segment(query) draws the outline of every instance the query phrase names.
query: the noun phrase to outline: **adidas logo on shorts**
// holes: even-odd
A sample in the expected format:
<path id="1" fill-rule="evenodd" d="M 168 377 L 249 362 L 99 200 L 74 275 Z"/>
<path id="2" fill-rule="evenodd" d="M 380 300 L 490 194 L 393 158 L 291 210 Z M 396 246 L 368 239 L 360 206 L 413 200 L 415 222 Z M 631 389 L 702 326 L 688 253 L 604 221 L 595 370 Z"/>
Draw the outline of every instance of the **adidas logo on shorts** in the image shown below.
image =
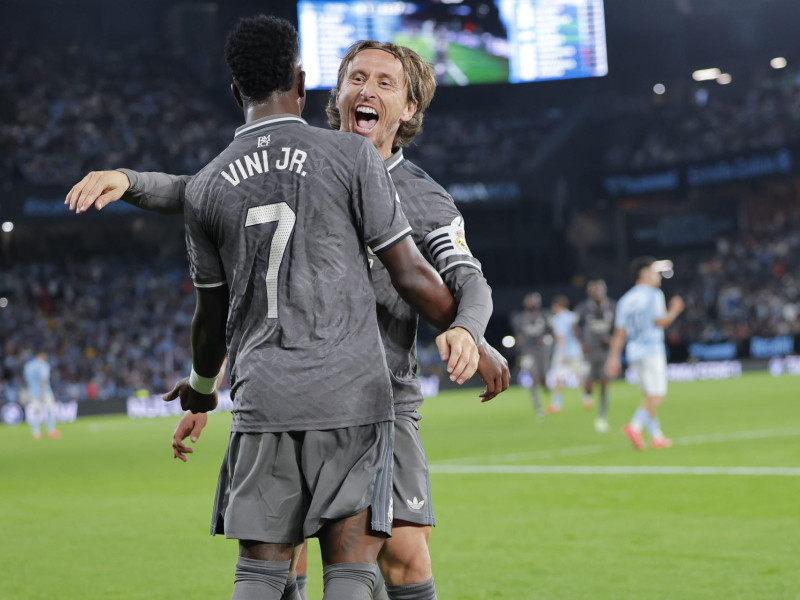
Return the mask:
<path id="1" fill-rule="evenodd" d="M 406 500 L 408 507 L 412 510 L 417 511 L 421 510 L 425 503 L 425 500 L 418 500 L 416 496 L 411 500 Z"/>

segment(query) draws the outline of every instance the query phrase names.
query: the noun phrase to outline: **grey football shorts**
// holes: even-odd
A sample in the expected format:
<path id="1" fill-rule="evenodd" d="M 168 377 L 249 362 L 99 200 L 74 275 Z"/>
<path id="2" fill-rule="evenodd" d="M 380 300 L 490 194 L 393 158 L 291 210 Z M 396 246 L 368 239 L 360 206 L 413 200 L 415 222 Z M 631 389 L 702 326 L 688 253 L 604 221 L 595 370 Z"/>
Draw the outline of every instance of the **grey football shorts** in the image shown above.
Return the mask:
<path id="1" fill-rule="evenodd" d="M 211 534 L 224 534 L 226 538 L 264 542 L 300 544 L 304 538 L 315 537 L 327 521 L 354 515 L 367 508 L 371 509 L 371 526 L 374 532 L 391 534 L 393 423 L 387 422 L 331 430 L 269 433 L 231 433 L 228 447 L 220 472 L 211 525 Z"/>
<path id="2" fill-rule="evenodd" d="M 419 424 L 418 420 L 406 415 L 398 414 L 394 423 L 394 449 L 393 494 L 394 515 L 395 519 L 422 525 L 436 525 L 432 509 L 429 471 L 425 453 L 418 431 Z"/>
<path id="3" fill-rule="evenodd" d="M 587 379 L 591 381 L 598 381 L 607 378 L 605 371 L 605 366 L 608 356 L 607 352 L 600 352 L 598 353 L 588 353 L 585 358 L 585 359 L 589 366 L 589 369 L 587 375 Z"/>

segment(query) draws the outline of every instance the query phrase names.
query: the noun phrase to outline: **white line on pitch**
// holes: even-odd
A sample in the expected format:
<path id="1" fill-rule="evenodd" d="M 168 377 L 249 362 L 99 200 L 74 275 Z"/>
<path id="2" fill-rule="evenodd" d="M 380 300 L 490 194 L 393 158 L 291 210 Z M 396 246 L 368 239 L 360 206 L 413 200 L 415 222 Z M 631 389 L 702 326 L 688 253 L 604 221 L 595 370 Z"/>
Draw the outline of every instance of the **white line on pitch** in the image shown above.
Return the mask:
<path id="1" fill-rule="evenodd" d="M 464 457 L 441 461 L 435 463 L 441 465 L 451 465 L 528 460 L 543 460 L 561 457 L 579 455 L 599 454 L 607 451 L 618 450 L 618 446 L 595 444 L 596 445 L 576 446 L 556 449 L 497 455 Z M 757 430 L 690 436 L 672 439 L 675 446 L 683 446 L 746 440 L 785 437 L 800 435 L 800 427 L 792 427 L 761 430 Z"/>
<path id="2" fill-rule="evenodd" d="M 676 466 L 548 466 L 526 465 L 439 465 L 430 467 L 432 474 L 532 474 L 555 475 L 708 475 L 735 476 L 783 476 L 800 477 L 800 468 L 752 467 Z"/>

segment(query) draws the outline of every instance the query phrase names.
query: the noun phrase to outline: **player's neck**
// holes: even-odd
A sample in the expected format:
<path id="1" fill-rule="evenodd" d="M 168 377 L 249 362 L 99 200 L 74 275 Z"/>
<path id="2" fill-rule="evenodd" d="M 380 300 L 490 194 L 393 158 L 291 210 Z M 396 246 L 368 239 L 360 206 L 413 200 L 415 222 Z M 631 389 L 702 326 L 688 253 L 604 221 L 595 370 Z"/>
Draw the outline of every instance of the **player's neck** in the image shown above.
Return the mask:
<path id="1" fill-rule="evenodd" d="M 248 123 L 268 117 L 280 114 L 289 114 L 301 116 L 301 105 L 299 99 L 295 97 L 291 97 L 287 94 L 283 94 L 273 99 L 265 102 L 254 104 L 249 104 L 243 108 L 246 123 Z"/>

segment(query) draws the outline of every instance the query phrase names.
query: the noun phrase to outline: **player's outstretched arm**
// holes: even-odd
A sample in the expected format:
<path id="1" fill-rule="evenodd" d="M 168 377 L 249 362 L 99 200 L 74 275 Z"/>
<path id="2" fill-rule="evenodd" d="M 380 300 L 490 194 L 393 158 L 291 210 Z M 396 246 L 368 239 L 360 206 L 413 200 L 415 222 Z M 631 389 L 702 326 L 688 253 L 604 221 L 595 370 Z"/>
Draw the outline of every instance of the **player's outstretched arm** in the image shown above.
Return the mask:
<path id="1" fill-rule="evenodd" d="M 86 211 L 93 205 L 98 211 L 108 204 L 119 200 L 130 186 L 129 177 L 120 171 L 91 171 L 84 178 L 72 187 L 65 200 L 65 205 L 78 214 Z"/>
<path id="2" fill-rule="evenodd" d="M 510 373 L 507 360 L 493 347 L 483 340 L 479 348 L 480 357 L 477 372 L 486 385 L 484 391 L 479 394 L 482 402 L 487 402 L 501 393 L 509 387 L 510 377 Z"/>
<path id="3" fill-rule="evenodd" d="M 476 371 L 479 357 L 476 342 L 468 331 L 459 326 L 449 329 L 457 314 L 456 304 L 449 290 L 440 277 L 420 253 L 410 236 L 376 255 L 387 269 L 395 288 L 403 299 L 419 314 L 433 325 L 441 330 L 448 330 L 436 339 L 442 360 L 448 361 L 447 369 L 452 380 L 460 384 L 469 379 Z"/>
<path id="4" fill-rule="evenodd" d="M 127 169 L 121 169 L 112 171 L 99 171 L 89 173 L 71 189 L 65 201 L 69 208 L 79 214 L 86 211 L 93 206 L 98 210 L 120 199 L 142 209 L 167 215 L 182 214 L 185 197 L 185 187 L 191 177 L 187 175 L 180 176 L 157 172 L 139 172 Z"/>

